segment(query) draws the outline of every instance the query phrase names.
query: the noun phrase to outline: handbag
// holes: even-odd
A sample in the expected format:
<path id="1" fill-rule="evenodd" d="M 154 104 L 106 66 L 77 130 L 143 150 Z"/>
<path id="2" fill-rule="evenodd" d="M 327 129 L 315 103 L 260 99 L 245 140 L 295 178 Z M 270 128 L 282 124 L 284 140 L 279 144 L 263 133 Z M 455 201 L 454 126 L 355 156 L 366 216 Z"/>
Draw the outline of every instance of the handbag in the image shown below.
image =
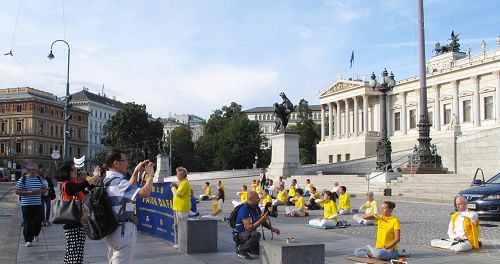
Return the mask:
<path id="1" fill-rule="evenodd" d="M 81 224 L 82 208 L 81 201 L 77 200 L 75 195 L 71 200 L 63 200 L 63 192 L 65 193 L 65 182 L 61 188 L 61 192 L 58 198 L 52 201 L 52 207 L 50 221 L 54 224 Z"/>

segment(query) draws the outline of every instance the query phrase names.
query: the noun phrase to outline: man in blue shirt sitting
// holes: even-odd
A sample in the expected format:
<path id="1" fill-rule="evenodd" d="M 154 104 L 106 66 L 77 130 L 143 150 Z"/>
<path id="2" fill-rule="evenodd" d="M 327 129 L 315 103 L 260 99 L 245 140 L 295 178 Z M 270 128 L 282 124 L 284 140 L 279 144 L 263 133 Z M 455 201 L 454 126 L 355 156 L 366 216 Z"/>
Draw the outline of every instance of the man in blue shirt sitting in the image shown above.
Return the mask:
<path id="1" fill-rule="evenodd" d="M 259 195 L 253 191 L 248 193 L 247 199 L 239 209 L 236 217 L 235 226 L 233 233 L 237 242 L 237 254 L 240 258 L 247 259 L 251 259 L 250 254 L 259 255 L 259 242 L 261 234 L 257 230 L 258 227 L 262 225 L 273 232 L 279 235 L 279 229 L 272 227 L 267 220 L 268 220 L 268 211 L 261 215 L 260 209 L 258 209 Z"/>

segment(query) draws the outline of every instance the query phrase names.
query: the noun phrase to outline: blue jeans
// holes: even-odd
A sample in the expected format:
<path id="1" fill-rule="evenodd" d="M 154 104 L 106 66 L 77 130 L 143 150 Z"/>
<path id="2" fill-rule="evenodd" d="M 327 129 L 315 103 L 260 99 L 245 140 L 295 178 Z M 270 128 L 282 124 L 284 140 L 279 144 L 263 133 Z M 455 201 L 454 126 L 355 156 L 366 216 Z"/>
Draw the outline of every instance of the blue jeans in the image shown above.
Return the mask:
<path id="1" fill-rule="evenodd" d="M 374 249 L 374 252 L 372 252 L 373 257 L 377 259 L 386 260 L 394 259 L 398 257 L 399 255 L 398 251 L 396 250 L 376 249 Z M 358 257 L 362 257 L 366 258 L 368 257 L 367 253 L 371 250 L 367 247 L 361 247 L 363 248 L 358 248 L 354 250 L 354 255 Z"/>

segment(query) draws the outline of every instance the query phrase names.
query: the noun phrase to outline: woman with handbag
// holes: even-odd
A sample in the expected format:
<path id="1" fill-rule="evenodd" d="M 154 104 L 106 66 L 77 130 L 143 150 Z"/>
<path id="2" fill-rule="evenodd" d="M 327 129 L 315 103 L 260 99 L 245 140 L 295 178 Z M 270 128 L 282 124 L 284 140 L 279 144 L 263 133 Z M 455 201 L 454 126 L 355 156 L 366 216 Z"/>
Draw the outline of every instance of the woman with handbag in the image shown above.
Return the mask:
<path id="1" fill-rule="evenodd" d="M 62 192 L 61 193 L 61 199 L 65 201 L 72 200 L 84 201 L 85 196 L 84 192 L 86 188 L 91 188 L 97 184 L 101 177 L 100 173 L 100 169 L 98 166 L 94 169 L 93 176 L 87 180 L 81 181 L 77 180 L 77 169 L 72 159 L 64 162 L 59 168 L 60 174 Z M 79 223 L 75 223 L 73 224 L 66 224 L 62 227 L 65 231 L 66 241 L 66 251 L 64 263 L 83 263 L 85 239 L 86 241 L 86 235 L 81 224 Z"/>

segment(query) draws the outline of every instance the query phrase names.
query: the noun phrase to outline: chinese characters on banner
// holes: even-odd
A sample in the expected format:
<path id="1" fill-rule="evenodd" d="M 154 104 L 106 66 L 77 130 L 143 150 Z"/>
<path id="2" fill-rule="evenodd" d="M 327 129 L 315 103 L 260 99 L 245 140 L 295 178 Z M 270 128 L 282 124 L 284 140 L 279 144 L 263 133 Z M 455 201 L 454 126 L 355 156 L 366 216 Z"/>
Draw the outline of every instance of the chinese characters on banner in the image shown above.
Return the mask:
<path id="1" fill-rule="evenodd" d="M 172 242 L 174 241 L 173 225 L 174 225 L 173 211 L 172 207 L 174 203 L 172 201 L 173 197 L 170 186 L 171 182 L 166 182 L 162 183 L 156 183 L 153 185 L 153 189 L 149 198 L 145 198 L 137 199 L 136 204 L 137 215 L 139 222 L 137 227 L 139 231 L 159 237 Z"/>

